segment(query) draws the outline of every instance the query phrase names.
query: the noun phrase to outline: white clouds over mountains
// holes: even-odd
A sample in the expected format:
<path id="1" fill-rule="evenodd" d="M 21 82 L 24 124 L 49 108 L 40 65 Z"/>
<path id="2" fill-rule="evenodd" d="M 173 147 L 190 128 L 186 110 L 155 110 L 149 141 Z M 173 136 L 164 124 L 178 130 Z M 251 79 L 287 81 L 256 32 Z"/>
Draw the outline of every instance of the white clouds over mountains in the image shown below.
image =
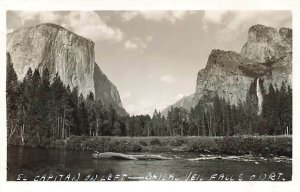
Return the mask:
<path id="1" fill-rule="evenodd" d="M 205 11 L 203 16 L 202 19 L 202 20 L 205 25 L 210 23 L 219 24 L 222 22 L 225 15 L 228 14 L 228 11 Z"/>
<path id="2" fill-rule="evenodd" d="M 164 21 L 173 24 L 180 20 L 184 19 L 184 17 L 188 14 L 193 13 L 193 11 L 125 11 L 121 16 L 123 20 L 128 22 L 137 17 L 140 16 L 145 19 L 148 20 L 158 22 Z"/>
<path id="3" fill-rule="evenodd" d="M 236 32 L 240 31 L 247 31 L 250 26 L 257 24 L 262 24 L 267 26 L 271 26 L 276 28 L 285 27 L 292 27 L 291 18 L 291 14 L 285 11 L 279 12 L 281 11 L 226 11 L 219 10 L 217 11 L 205 11 L 202 18 L 203 28 L 207 29 L 211 26 L 215 26 L 218 34 L 217 37 L 221 37 L 217 40 L 222 41 L 231 41 L 236 38 L 236 36 L 240 34 Z"/>
<path id="4" fill-rule="evenodd" d="M 125 39 L 125 35 L 123 29 L 117 27 L 111 26 L 103 16 L 94 11 L 74 11 L 70 12 L 52 11 L 13 11 L 15 15 L 15 23 L 19 23 L 19 27 L 23 27 L 27 22 L 40 23 L 53 23 L 64 26 L 66 28 L 80 35 L 95 41 L 102 41 L 123 42 Z M 258 23 L 269 26 L 278 27 L 291 27 L 291 14 L 288 12 L 284 12 L 280 13 L 272 11 L 246 11 L 211 10 L 203 12 L 202 18 L 200 17 L 199 23 L 194 23 L 201 25 L 201 21 L 204 30 L 212 26 L 216 26 L 216 32 L 223 36 L 219 41 L 229 41 L 233 39 L 239 34 L 234 31 L 240 30 L 241 31 L 247 30 L 250 26 Z M 145 20 L 157 23 L 162 22 L 168 23 L 172 25 L 179 21 L 183 21 L 189 15 L 197 13 L 197 11 L 176 10 L 172 11 L 122 11 L 118 12 L 120 21 L 127 23 L 132 21 L 137 18 L 141 18 Z M 127 50 L 137 50 L 142 53 L 147 47 L 148 40 L 134 37 L 125 41 L 124 48 Z M 9 33 L 12 29 L 8 29 Z"/>
<path id="5" fill-rule="evenodd" d="M 34 21 L 34 23 L 54 23 L 62 26 L 80 35 L 90 39 L 94 41 L 101 41 L 106 40 L 110 41 L 119 42 L 123 40 L 125 35 L 123 31 L 119 28 L 108 25 L 104 18 L 101 17 L 97 12 L 93 11 L 74 11 L 70 12 L 52 11 L 14 11 L 16 21 L 19 22 L 20 27 L 24 26 L 25 23 Z M 152 21 L 159 22 L 164 21 L 173 24 L 182 19 L 189 13 L 192 11 L 125 11 L 120 13 L 120 17 L 123 22 L 128 22 L 135 18 L 139 16 L 147 20 Z M 145 49 L 146 45 L 144 44 L 150 41 L 147 40 L 145 41 L 138 38 L 135 40 L 128 40 L 127 45 L 127 49 L 138 48 Z"/>
<path id="6" fill-rule="evenodd" d="M 65 25 L 66 28 L 71 28 L 77 33 L 85 37 L 87 37 L 95 41 L 98 40 L 111 40 L 119 42 L 123 39 L 123 33 L 119 28 L 115 28 L 107 25 L 103 20 L 97 13 L 93 11 L 88 11 L 90 12 L 71 12 L 67 18 L 67 21 Z"/>
<path id="7" fill-rule="evenodd" d="M 43 11 L 39 12 L 29 11 L 15 11 L 16 16 L 22 26 L 27 22 L 31 21 L 35 21 L 41 23 L 54 23 L 62 26 L 74 32 L 79 35 L 83 36 L 90 39 L 94 41 L 99 41 L 106 40 L 120 42 L 123 38 L 123 32 L 118 28 L 112 27 L 106 24 L 104 20 L 94 11 L 74 11 L 65 13 L 65 15 L 62 15 L 61 12 L 53 11 Z"/>
<path id="8" fill-rule="evenodd" d="M 137 51 L 141 53 L 143 53 L 146 48 L 147 48 L 149 42 L 150 43 L 153 39 L 153 37 L 149 35 L 144 39 L 140 38 L 136 38 L 130 39 L 125 41 L 124 46 L 125 49 L 128 50 L 132 50 Z"/>

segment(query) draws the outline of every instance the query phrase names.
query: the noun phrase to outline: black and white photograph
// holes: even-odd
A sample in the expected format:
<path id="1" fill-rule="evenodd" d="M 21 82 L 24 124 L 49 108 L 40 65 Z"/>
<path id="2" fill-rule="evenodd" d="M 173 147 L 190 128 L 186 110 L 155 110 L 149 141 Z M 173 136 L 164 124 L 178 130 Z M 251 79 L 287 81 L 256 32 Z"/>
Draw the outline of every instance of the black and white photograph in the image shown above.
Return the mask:
<path id="1" fill-rule="evenodd" d="M 294 73 L 293 39 L 297 34 L 293 32 L 294 12 L 290 9 L 271 10 L 267 8 L 254 10 L 170 9 L 159 10 L 127 9 L 101 9 L 101 5 L 91 10 L 79 9 L 47 10 L 5 9 L 5 37 L 3 55 L 6 62 L 5 67 L 5 82 L 1 82 L 5 88 L 5 112 L 0 116 L 5 116 L 5 144 L 5 182 L 25 182 L 30 181 L 49 182 L 98 182 L 115 181 L 116 185 L 122 181 L 129 183 L 151 181 L 155 183 L 168 182 L 197 181 L 200 188 L 202 183 L 215 184 L 222 182 L 234 184 L 239 181 L 243 183 L 278 183 L 287 184 L 294 181 L 294 158 L 293 149 L 298 147 L 293 144 L 297 124 L 293 123 L 295 101 L 294 88 L 298 85 L 293 81 Z"/>

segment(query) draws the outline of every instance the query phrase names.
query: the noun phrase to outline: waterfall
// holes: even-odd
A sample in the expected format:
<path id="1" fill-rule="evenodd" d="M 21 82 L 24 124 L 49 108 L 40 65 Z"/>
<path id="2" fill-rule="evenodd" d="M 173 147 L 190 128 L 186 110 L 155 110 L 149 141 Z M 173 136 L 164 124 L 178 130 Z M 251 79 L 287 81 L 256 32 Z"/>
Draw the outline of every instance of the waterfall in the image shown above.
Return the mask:
<path id="1" fill-rule="evenodd" d="M 257 114 L 260 115 L 261 115 L 262 111 L 262 106 L 263 98 L 262 93 L 260 88 L 259 79 L 258 77 L 257 81 L 256 92 L 258 100 L 258 110 Z"/>

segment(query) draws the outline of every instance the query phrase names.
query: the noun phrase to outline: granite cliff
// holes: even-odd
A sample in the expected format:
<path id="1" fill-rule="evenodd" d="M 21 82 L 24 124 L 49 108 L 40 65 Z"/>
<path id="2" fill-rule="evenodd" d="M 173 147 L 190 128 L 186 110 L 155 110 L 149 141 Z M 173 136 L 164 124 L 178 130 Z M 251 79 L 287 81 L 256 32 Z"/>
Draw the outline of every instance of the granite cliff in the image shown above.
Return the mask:
<path id="1" fill-rule="evenodd" d="M 86 96 L 91 92 L 95 94 L 95 98 L 102 101 L 108 108 L 111 104 L 121 116 L 127 114 L 122 105 L 118 91 L 116 87 L 106 76 L 95 62 L 95 58 L 94 43 L 90 40 L 80 36 L 60 26 L 53 24 L 41 24 L 36 26 L 28 28 L 23 28 L 11 33 L 7 34 L 7 52 L 9 52 L 16 72 L 19 80 L 23 79 L 28 69 L 30 68 L 39 70 L 41 74 L 46 67 L 53 77 L 57 72 L 64 83 L 70 85 L 71 88 L 78 86 L 79 92 Z"/>
<path id="2" fill-rule="evenodd" d="M 276 87 L 280 88 L 283 81 L 287 85 L 292 85 L 292 29 L 282 28 L 278 31 L 274 28 L 261 25 L 251 26 L 248 32 L 248 38 L 240 53 L 234 52 L 235 51 L 212 50 L 209 56 L 206 67 L 198 72 L 195 93 L 190 96 L 184 98 L 177 102 L 172 106 L 177 107 L 182 107 L 188 110 L 192 107 L 196 105 L 199 100 L 204 97 L 210 97 L 217 94 L 228 101 L 232 104 L 236 105 L 240 102 L 245 101 L 247 93 L 251 83 L 257 79 L 264 79 L 264 87 L 266 91 L 271 83 Z M 258 99 L 262 99 L 259 94 L 261 88 L 257 86 L 257 95 Z M 171 106 L 169 106 L 168 108 L 162 111 L 162 114 L 166 115 Z M 260 105 L 263 101 L 259 101 Z"/>

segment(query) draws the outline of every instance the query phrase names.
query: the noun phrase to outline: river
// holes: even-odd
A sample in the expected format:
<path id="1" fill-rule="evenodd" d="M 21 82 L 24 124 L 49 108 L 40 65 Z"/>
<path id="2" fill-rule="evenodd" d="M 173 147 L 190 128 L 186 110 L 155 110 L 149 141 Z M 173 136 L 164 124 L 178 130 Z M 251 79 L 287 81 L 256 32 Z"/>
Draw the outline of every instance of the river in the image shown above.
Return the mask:
<path id="1" fill-rule="evenodd" d="M 242 160 L 222 159 L 194 161 L 190 159 L 198 158 L 202 154 L 177 152 L 178 153 L 161 153 L 161 155 L 172 157 L 174 160 L 137 160 L 139 161 L 129 160 L 93 159 L 91 156 L 92 152 L 88 151 L 77 151 L 61 149 L 54 149 L 34 148 L 14 146 L 8 146 L 7 161 L 7 181 L 24 180 L 45 180 L 54 181 L 65 180 L 69 181 L 74 180 L 94 180 L 98 181 L 109 180 L 174 180 L 217 181 L 240 180 L 247 181 L 251 180 L 256 181 L 287 181 L 292 179 L 292 162 L 290 158 L 283 157 L 279 160 L 275 158 L 254 158 L 250 161 L 246 158 Z"/>

